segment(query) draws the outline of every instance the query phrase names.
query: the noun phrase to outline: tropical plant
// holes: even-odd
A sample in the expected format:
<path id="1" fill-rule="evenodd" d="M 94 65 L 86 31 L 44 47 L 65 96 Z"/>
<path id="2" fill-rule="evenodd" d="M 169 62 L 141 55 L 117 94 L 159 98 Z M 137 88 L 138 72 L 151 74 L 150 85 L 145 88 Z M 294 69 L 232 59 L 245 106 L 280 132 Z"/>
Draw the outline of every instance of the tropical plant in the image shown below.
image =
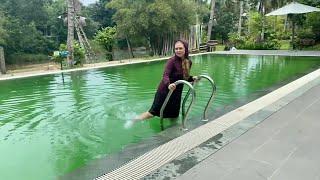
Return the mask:
<path id="1" fill-rule="evenodd" d="M 115 42 L 116 36 L 116 27 L 107 27 L 100 30 L 99 30 L 94 38 L 95 38 L 95 42 L 96 41 L 102 45 L 106 50 L 107 51 L 106 58 L 106 59 L 111 60 L 113 60 L 113 47 L 116 41 Z"/>

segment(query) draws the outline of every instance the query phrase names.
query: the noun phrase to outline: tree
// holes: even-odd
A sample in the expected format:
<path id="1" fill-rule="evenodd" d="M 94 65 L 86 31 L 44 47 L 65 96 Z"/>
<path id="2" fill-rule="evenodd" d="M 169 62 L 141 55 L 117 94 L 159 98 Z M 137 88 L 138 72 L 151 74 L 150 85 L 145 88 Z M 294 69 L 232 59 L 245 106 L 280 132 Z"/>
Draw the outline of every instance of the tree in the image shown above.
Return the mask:
<path id="1" fill-rule="evenodd" d="M 112 0 L 100 0 L 94 4 L 92 4 L 85 8 L 85 11 L 86 15 L 94 21 L 98 23 L 98 25 L 99 29 L 110 26 L 110 27 L 115 25 L 115 24 L 112 19 L 112 17 L 115 12 L 115 10 L 114 9 L 106 8 L 107 4 Z"/>
<path id="2" fill-rule="evenodd" d="M 207 37 L 208 35 L 207 39 L 209 40 L 211 39 L 211 35 L 213 23 L 214 20 L 215 8 L 216 1 L 215 0 L 211 0 L 210 16 L 208 26 L 208 30 Z"/>
<path id="3" fill-rule="evenodd" d="M 7 21 L 5 15 L 4 17 L 4 13 L 0 11 L 0 46 L 4 46 L 6 44 L 7 34 L 6 30 L 4 26 L 6 22 Z"/>
<path id="4" fill-rule="evenodd" d="M 8 0 L 1 0 L 1 8 L 6 11 L 6 18 L 5 29 L 10 29 L 10 31 L 7 31 L 7 36 L 6 51 L 11 54 L 12 53 L 47 53 L 50 49 L 52 45 L 51 41 L 45 38 L 47 27 L 48 16 L 45 7 L 51 0 L 18 0 L 14 1 Z"/>
<path id="5" fill-rule="evenodd" d="M 114 27 L 107 27 L 97 32 L 97 33 L 95 37 L 95 41 L 96 41 L 104 47 L 107 51 L 106 58 L 109 60 L 113 60 L 113 47 L 115 43 L 116 33 L 116 28 Z"/>
<path id="6" fill-rule="evenodd" d="M 48 26 L 48 34 L 51 39 L 55 41 L 55 47 L 58 48 L 61 43 L 65 43 L 67 38 L 67 28 L 65 23 L 64 22 L 64 15 L 66 12 L 66 1 L 64 0 L 56 0 L 46 5 L 46 11 L 48 15 L 47 28 Z"/>
<path id="7" fill-rule="evenodd" d="M 166 54 L 170 48 L 169 48 L 168 44 L 173 44 L 173 38 L 176 37 L 182 36 L 188 32 L 190 25 L 194 24 L 195 20 L 196 8 L 197 7 L 194 1 L 178 0 L 169 1 L 165 0 L 153 0 L 155 1 L 138 0 L 134 1 L 130 0 L 112 0 L 108 5 L 108 7 L 117 10 L 113 16 L 113 20 L 116 22 L 118 35 L 121 37 L 130 39 L 134 37 L 144 38 L 148 42 L 148 46 L 154 54 L 160 54 L 158 55 Z"/>
<path id="8" fill-rule="evenodd" d="M 229 1 L 217 1 L 216 4 L 216 9 L 217 9 L 216 13 L 215 17 L 216 15 L 217 25 L 216 23 L 214 30 L 212 31 L 213 35 L 212 33 L 214 39 L 219 39 L 220 37 L 223 41 L 228 39 L 228 35 L 231 31 L 232 32 L 236 31 L 236 26 L 234 26 L 236 23 L 238 16 L 239 9 L 234 7 L 237 7 L 237 2 Z"/>

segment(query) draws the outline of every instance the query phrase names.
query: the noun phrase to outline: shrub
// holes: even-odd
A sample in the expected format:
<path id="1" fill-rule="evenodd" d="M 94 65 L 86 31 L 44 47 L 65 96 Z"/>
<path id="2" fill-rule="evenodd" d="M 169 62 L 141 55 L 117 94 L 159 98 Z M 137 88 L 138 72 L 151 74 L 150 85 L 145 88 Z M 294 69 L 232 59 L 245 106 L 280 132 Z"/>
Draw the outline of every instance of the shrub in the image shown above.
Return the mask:
<path id="1" fill-rule="evenodd" d="M 73 45 L 74 51 L 74 58 L 75 64 L 83 64 L 84 59 L 85 55 L 85 51 L 84 50 L 80 45 L 79 43 L 75 41 Z M 65 44 L 60 44 L 59 50 L 62 51 L 67 51 L 67 45 Z"/>
<path id="2" fill-rule="evenodd" d="M 22 65 L 31 64 L 40 63 L 49 61 L 49 56 L 44 54 L 35 54 L 19 53 L 15 53 L 7 56 L 9 57 L 6 60 L 7 63 L 10 64 Z"/>
<path id="3" fill-rule="evenodd" d="M 301 39 L 313 39 L 315 38 L 315 34 L 313 33 L 311 29 L 303 29 L 297 32 L 297 36 Z"/>

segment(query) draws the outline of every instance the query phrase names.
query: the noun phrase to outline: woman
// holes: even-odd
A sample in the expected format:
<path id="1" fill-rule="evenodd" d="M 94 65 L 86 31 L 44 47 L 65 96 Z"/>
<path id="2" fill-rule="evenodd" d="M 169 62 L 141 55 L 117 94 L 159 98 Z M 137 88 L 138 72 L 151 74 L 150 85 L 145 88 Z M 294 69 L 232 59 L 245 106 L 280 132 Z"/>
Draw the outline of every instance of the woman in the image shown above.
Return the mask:
<path id="1" fill-rule="evenodd" d="M 152 105 L 149 111 L 143 113 L 137 117 L 133 121 L 129 121 L 124 125 L 129 128 L 133 123 L 137 121 L 151 118 L 155 116 L 160 116 L 160 110 L 164 102 L 169 90 L 174 90 L 171 96 L 163 113 L 163 118 L 176 118 L 179 116 L 179 112 L 181 103 L 181 97 L 183 89 L 183 83 L 177 86 L 173 83 L 179 80 L 195 81 L 197 78 L 195 75 L 194 77 L 190 76 L 190 70 L 192 63 L 189 59 L 188 44 L 184 41 L 178 39 L 175 43 L 175 55 L 168 60 L 164 71 L 162 80 L 159 85 Z"/>

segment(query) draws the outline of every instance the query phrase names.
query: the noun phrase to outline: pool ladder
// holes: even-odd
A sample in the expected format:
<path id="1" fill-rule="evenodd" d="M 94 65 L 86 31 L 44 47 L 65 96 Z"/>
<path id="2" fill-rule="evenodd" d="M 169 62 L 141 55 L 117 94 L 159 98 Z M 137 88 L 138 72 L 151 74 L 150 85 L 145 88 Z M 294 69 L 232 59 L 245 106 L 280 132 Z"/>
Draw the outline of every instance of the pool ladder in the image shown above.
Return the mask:
<path id="1" fill-rule="evenodd" d="M 187 118 L 191 108 L 193 106 L 194 102 L 196 96 L 194 88 L 196 86 L 197 82 L 193 83 L 193 85 L 187 81 L 183 80 L 179 80 L 174 83 L 176 86 L 182 84 L 186 84 L 189 88 L 188 92 L 187 92 L 185 97 L 184 97 L 182 105 L 182 128 L 184 131 L 188 130 L 185 125 L 185 122 Z M 204 78 L 205 79 L 207 79 L 210 83 L 212 87 L 212 90 L 211 95 L 204 110 L 203 114 L 202 121 L 208 121 L 207 114 L 208 108 L 212 101 L 214 97 L 214 95 L 216 91 L 216 86 L 213 80 L 209 76 L 205 75 L 199 75 L 198 77 L 198 81 L 199 81 Z M 160 121 L 161 129 L 164 130 L 163 121 L 163 112 L 174 90 L 169 90 L 169 92 L 160 110 Z M 190 95 L 191 94 L 192 94 L 192 98 L 190 103 L 187 109 L 187 111 L 185 111 L 185 105 Z"/>

